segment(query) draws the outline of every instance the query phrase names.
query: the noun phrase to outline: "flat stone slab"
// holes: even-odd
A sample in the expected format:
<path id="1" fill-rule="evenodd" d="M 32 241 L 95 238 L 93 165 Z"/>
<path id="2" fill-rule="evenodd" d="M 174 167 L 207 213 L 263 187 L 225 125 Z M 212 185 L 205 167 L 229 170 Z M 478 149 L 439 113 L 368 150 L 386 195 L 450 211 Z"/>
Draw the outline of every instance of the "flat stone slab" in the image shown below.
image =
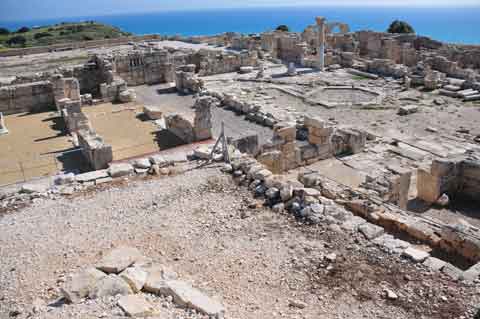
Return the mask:
<path id="1" fill-rule="evenodd" d="M 132 265 L 136 262 L 141 260 L 144 258 L 139 250 L 135 248 L 122 246 L 112 250 L 99 261 L 96 268 L 106 273 L 113 273 L 117 274 L 121 272 L 128 267 Z"/>
<path id="2" fill-rule="evenodd" d="M 79 303 L 92 292 L 98 281 L 106 277 L 106 274 L 92 267 L 80 272 L 75 274 L 66 281 L 64 287 L 61 288 L 61 292 L 64 297 L 68 302 L 73 303 Z"/>
<path id="3" fill-rule="evenodd" d="M 164 282 L 168 280 L 173 280 L 177 279 L 177 274 L 167 266 L 159 264 L 150 264 L 146 265 L 139 265 L 137 266 L 147 273 L 147 278 L 144 284 L 143 290 L 151 293 L 158 294 L 164 285 Z"/>
<path id="4" fill-rule="evenodd" d="M 87 182 L 94 181 L 98 179 L 109 177 L 107 170 L 96 170 L 98 171 L 94 171 L 76 175 L 76 178 L 75 176 L 76 181 L 82 183 Z"/>
<path id="5" fill-rule="evenodd" d="M 119 163 L 115 164 L 111 164 L 111 165 L 108 170 L 109 175 L 113 178 L 116 178 L 131 175 L 134 171 L 134 169 L 132 165 L 127 163 Z"/>
<path id="6" fill-rule="evenodd" d="M 480 277 L 480 263 L 477 263 L 469 268 L 468 270 L 464 271 L 460 279 L 461 279 L 467 282 L 468 283 L 472 283 L 477 279 Z"/>
<path id="7" fill-rule="evenodd" d="M 415 262 L 422 262 L 427 258 L 431 255 L 430 254 L 424 251 L 411 247 L 409 247 L 403 251 L 402 255 L 410 259 Z"/>
<path id="8" fill-rule="evenodd" d="M 194 309 L 201 313 L 219 318 L 223 318 L 225 312 L 225 308 L 222 304 L 206 295 L 186 282 L 177 280 L 164 281 L 164 285 L 160 291 L 160 295 L 172 296 L 175 303 L 181 306 Z"/>
<path id="9" fill-rule="evenodd" d="M 127 282 L 122 279 L 118 276 L 113 274 L 110 274 L 97 281 L 95 285 L 89 294 L 89 298 L 93 299 L 105 297 L 109 296 L 124 295 L 132 294 L 133 292 Z"/>
<path id="10" fill-rule="evenodd" d="M 380 236 L 384 233 L 384 231 L 383 227 L 378 226 L 367 222 L 368 223 L 363 224 L 358 227 L 358 230 L 369 240 L 371 240 Z"/>
<path id="11" fill-rule="evenodd" d="M 440 259 L 433 257 L 428 257 L 423 263 L 425 266 L 434 271 L 440 271 L 446 264 L 446 262 Z"/>
<path id="12" fill-rule="evenodd" d="M 127 316 L 132 317 L 143 317 L 152 316 L 154 313 L 154 309 L 152 305 L 147 301 L 143 295 L 138 294 L 136 295 L 129 295 L 123 296 L 118 300 L 117 305 L 124 311 Z"/>

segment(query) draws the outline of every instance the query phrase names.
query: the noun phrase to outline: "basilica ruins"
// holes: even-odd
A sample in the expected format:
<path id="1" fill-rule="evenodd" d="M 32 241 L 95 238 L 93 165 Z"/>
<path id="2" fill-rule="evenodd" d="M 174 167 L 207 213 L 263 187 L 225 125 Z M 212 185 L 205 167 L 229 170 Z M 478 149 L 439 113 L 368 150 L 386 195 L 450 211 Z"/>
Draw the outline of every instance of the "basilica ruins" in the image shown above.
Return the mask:
<path id="1" fill-rule="evenodd" d="M 211 36 L 186 37 L 153 35 L 120 40 L 88 41 L 81 45 L 11 50 L 0 53 L 0 184 L 7 188 L 20 185 L 19 192 L 32 193 L 66 185 L 93 187 L 127 176 L 157 174 L 181 160 L 227 160 L 225 154 L 214 151 L 213 145 L 224 129 L 230 162 L 223 169 L 232 174 L 235 183 L 249 189 L 275 212 L 287 211 L 306 223 L 336 225 L 345 231 L 358 231 L 374 244 L 459 281 L 478 284 L 480 268 L 480 47 L 445 43 L 414 34 L 391 34 L 369 31 L 350 32 L 348 25 L 319 17 L 301 33 L 276 31 L 247 35 L 228 33 Z M 34 182 L 49 175 L 50 186 L 42 188 Z M 45 160 L 45 154 L 54 154 L 54 165 Z M 7 204 L 17 195 L 11 194 L 2 198 Z M 176 150 L 187 150 L 181 157 Z"/>

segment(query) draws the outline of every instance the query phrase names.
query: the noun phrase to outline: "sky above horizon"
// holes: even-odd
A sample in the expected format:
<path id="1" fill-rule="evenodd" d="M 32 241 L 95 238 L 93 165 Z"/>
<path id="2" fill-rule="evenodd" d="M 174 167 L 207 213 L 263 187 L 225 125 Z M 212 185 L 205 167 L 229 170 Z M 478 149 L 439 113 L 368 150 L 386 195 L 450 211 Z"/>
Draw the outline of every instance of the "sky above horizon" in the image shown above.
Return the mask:
<path id="1" fill-rule="evenodd" d="M 292 6 L 292 0 L 244 0 L 240 2 L 233 0 L 107 0 L 0 0 L 0 21 L 59 18 L 63 17 L 96 16 L 129 13 L 137 13 L 155 11 L 188 10 L 223 8 L 240 8 L 278 6 Z M 321 1 L 305 0 L 296 0 L 295 6 L 327 5 L 332 6 L 383 6 L 422 7 L 480 6 L 480 0 L 458 0 L 454 2 L 450 0 L 330 0 Z"/>

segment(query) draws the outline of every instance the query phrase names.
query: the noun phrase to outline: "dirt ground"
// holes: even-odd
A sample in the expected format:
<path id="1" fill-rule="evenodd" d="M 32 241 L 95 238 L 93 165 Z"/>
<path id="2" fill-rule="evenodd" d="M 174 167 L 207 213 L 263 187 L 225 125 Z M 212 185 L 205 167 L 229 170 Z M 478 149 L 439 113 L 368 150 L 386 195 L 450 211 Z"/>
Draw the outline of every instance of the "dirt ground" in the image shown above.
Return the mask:
<path id="1" fill-rule="evenodd" d="M 166 85 L 160 85 L 146 86 L 142 86 L 134 87 L 140 102 L 146 105 L 151 105 L 158 106 L 166 115 L 176 113 L 180 114 L 185 113 L 189 114 L 193 112 L 192 107 L 195 101 L 195 97 L 191 95 L 180 95 L 176 93 L 162 92 Z M 218 137 L 221 131 L 221 123 L 224 122 L 226 135 L 230 137 L 236 138 L 251 134 L 257 134 L 259 138 L 259 142 L 264 145 L 272 136 L 272 129 L 246 121 L 243 117 L 222 108 L 214 108 L 210 110 L 212 114 L 213 136 Z"/>
<path id="2" fill-rule="evenodd" d="M 381 251 L 358 234 L 336 233 L 324 225 L 310 226 L 299 224 L 290 215 L 276 214 L 262 207 L 252 208 L 255 201 L 245 188 L 235 186 L 229 177 L 219 172 L 218 168 L 192 169 L 173 177 L 126 182 L 94 193 L 90 192 L 59 200 L 39 200 L 30 207 L 0 218 L 2 257 L 0 264 L 0 317 L 7 317 L 9 313 L 20 313 L 17 318 L 25 318 L 30 314 L 34 318 L 118 318 L 122 316 L 112 300 L 87 301 L 78 305 L 66 305 L 55 303 L 59 295 L 59 288 L 67 274 L 98 262 L 101 253 L 119 245 L 129 245 L 139 248 L 146 256 L 170 266 L 183 278 L 188 279 L 210 295 L 219 298 L 227 308 L 227 318 L 472 318 L 480 299 L 478 287 L 468 287 L 440 275 L 430 273 L 420 266 Z M 162 308 L 166 313 L 162 318 L 197 318 L 195 314 L 173 315 L 176 309 Z M 43 304 L 46 310 L 32 313 L 33 301 Z M 399 299 L 390 300 L 385 297 L 386 289 L 393 290 Z M 160 307 L 164 300 L 153 296 L 152 302 Z M 335 257 L 324 258 L 333 253 Z M 302 307 L 293 306 L 300 303 Z"/>
<path id="3" fill-rule="evenodd" d="M 74 153 L 67 154 L 62 156 L 61 153 L 72 150 L 73 146 L 69 140 L 69 136 L 66 134 L 63 120 L 54 113 L 50 112 L 43 112 L 34 114 L 24 113 L 5 116 L 5 123 L 10 133 L 0 136 L 0 185 L 11 183 L 42 176 L 49 175 L 63 169 L 70 170 L 76 167 L 80 168 L 82 162 L 78 154 Z"/>

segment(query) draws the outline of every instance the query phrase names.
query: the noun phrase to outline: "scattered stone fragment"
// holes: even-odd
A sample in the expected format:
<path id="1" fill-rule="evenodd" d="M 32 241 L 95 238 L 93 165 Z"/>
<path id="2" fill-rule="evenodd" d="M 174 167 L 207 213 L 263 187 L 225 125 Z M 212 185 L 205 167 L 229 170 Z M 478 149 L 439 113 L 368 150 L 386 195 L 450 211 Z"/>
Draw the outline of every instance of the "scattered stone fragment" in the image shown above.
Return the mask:
<path id="1" fill-rule="evenodd" d="M 307 304 L 305 302 L 298 300 L 290 300 L 289 302 L 289 306 L 292 307 L 296 308 L 303 309 L 307 307 Z"/>
<path id="2" fill-rule="evenodd" d="M 398 299 L 398 295 L 396 293 L 389 289 L 385 289 L 385 291 L 387 299 L 391 300 L 395 300 Z"/>
<path id="3" fill-rule="evenodd" d="M 117 303 L 120 308 L 124 311 L 127 316 L 136 318 L 141 317 L 145 317 L 154 315 L 154 309 L 152 305 L 147 301 L 143 295 L 138 294 L 136 295 L 127 295 L 120 297 Z"/>
<path id="4" fill-rule="evenodd" d="M 135 168 L 144 169 L 149 169 L 151 167 L 151 163 L 149 159 L 145 158 L 140 158 L 142 159 L 137 159 L 135 160 L 133 165 Z"/>
<path id="5" fill-rule="evenodd" d="M 359 224 L 358 230 L 369 240 L 371 240 L 378 237 L 384 233 L 384 229 L 381 227 L 367 222 L 367 223 L 360 225 Z"/>
<path id="6" fill-rule="evenodd" d="M 415 262 L 422 262 L 427 258 L 431 255 L 430 254 L 424 251 L 411 247 L 409 247 L 403 251 L 402 255 L 410 259 Z"/>
<path id="7" fill-rule="evenodd" d="M 442 273 L 443 273 L 447 275 L 454 280 L 459 280 L 463 274 L 463 271 L 449 263 L 446 263 L 442 269 Z"/>
<path id="8" fill-rule="evenodd" d="M 344 230 L 352 231 L 356 231 L 360 225 L 365 224 L 366 222 L 366 220 L 358 216 L 352 216 L 352 217 L 346 220 L 341 226 Z"/>
<path id="9" fill-rule="evenodd" d="M 418 111 L 418 106 L 416 105 L 407 105 L 405 106 L 401 106 L 398 111 L 398 115 L 400 115 L 402 116 L 411 114 L 419 112 Z"/>
<path id="10" fill-rule="evenodd" d="M 136 262 L 141 260 L 143 257 L 140 251 L 136 248 L 130 247 L 121 246 L 121 247 L 116 248 L 111 251 L 101 259 L 97 265 L 98 269 L 106 273 L 113 273 L 117 274 L 119 273 Z"/>
<path id="11" fill-rule="evenodd" d="M 136 293 L 140 291 L 143 287 L 147 279 L 148 273 L 144 270 L 138 267 L 128 267 L 130 268 L 126 268 L 123 272 L 121 272 L 119 276 L 129 284 L 132 290 Z"/>
<path id="12" fill-rule="evenodd" d="M 97 281 L 95 285 L 89 294 L 89 298 L 94 299 L 103 297 L 121 295 L 126 295 L 134 293 L 127 282 L 118 276 L 114 274 L 110 274 Z"/>
<path id="13" fill-rule="evenodd" d="M 440 271 L 446 264 L 446 262 L 442 260 L 435 257 L 428 257 L 423 263 L 425 266 L 434 271 Z"/>
<path id="14" fill-rule="evenodd" d="M 206 295 L 186 282 L 177 280 L 166 280 L 163 284 L 158 293 L 165 296 L 172 296 L 175 303 L 181 306 L 194 309 L 202 313 L 210 316 L 214 316 L 218 318 L 222 318 L 225 312 L 225 309 L 222 304 Z"/>
<path id="15" fill-rule="evenodd" d="M 477 263 L 469 268 L 469 269 L 463 272 L 460 278 L 462 280 L 463 280 L 468 283 L 472 283 L 480 277 L 480 263 Z"/>
<path id="16" fill-rule="evenodd" d="M 158 294 L 163 286 L 164 282 L 167 280 L 173 280 L 177 278 L 177 274 L 172 270 L 166 266 L 159 264 L 148 264 L 146 265 L 135 265 L 147 273 L 147 278 L 144 285 L 143 290 L 152 293 Z"/>
<path id="17" fill-rule="evenodd" d="M 445 207 L 449 205 L 449 196 L 447 194 L 443 194 L 437 199 L 436 204 L 442 207 Z"/>
<path id="18" fill-rule="evenodd" d="M 84 298 L 88 296 L 93 290 L 98 281 L 107 276 L 104 273 L 92 267 L 90 267 L 74 275 L 66 281 L 65 285 L 61 289 L 62 294 L 67 301 L 71 303 L 79 303 Z"/>

